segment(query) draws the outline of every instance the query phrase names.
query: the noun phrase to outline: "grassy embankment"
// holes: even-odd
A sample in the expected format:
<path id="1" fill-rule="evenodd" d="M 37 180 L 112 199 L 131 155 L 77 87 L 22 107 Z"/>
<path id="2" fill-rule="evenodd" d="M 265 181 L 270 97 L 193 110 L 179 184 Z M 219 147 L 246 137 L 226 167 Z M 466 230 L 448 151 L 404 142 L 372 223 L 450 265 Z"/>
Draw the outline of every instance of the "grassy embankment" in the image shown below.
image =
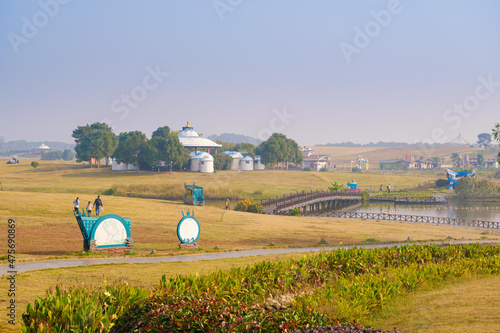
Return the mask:
<path id="1" fill-rule="evenodd" d="M 116 186 L 141 186 L 156 195 L 156 188 L 181 188 L 184 181 L 195 181 L 209 191 L 219 191 L 227 195 L 230 188 L 241 196 L 253 196 L 254 192 L 264 197 L 278 195 L 297 190 L 323 188 L 332 180 L 347 182 L 353 177 L 351 173 L 267 172 L 260 173 L 220 172 L 213 175 L 204 175 L 192 173 L 155 174 L 148 172 L 116 172 L 86 168 L 71 163 L 43 162 L 36 170 L 25 164 L 9 166 L 0 163 L 0 180 L 5 191 L 0 191 L 0 219 L 15 218 L 17 222 L 18 260 L 35 260 L 52 257 L 73 255 L 81 249 L 81 236 L 71 212 L 71 201 L 78 195 L 83 203 L 87 200 L 93 200 L 96 194 Z M 332 245 L 342 242 L 361 244 L 370 238 L 382 242 L 404 241 L 409 234 L 413 240 L 442 240 L 450 238 L 478 239 L 482 237 L 481 230 L 443 227 L 386 222 L 264 216 L 233 212 L 225 212 L 212 207 L 197 207 L 195 211 L 202 224 L 202 237 L 199 242 L 203 251 L 213 251 L 216 244 L 223 250 L 247 249 L 267 247 L 273 241 L 275 246 L 294 247 L 316 246 L 322 237 Z M 175 228 L 180 216 L 180 210 L 188 207 L 176 202 L 105 196 L 105 213 L 118 213 L 123 216 L 132 218 L 133 236 L 138 254 L 148 254 L 153 248 L 160 255 L 181 253 L 177 248 L 178 241 L 175 235 Z M 76 276 L 92 281 L 104 279 L 112 280 L 118 277 L 125 277 L 140 284 L 146 277 L 165 272 L 175 272 L 173 264 L 155 265 L 115 265 L 55 270 L 18 274 L 19 309 L 35 296 L 59 281 L 74 281 Z M 419 183 L 427 177 L 370 174 L 355 176 L 359 184 L 363 181 L 374 185 L 384 182 L 407 184 Z M 185 272 L 213 270 L 219 266 L 189 263 L 180 265 Z M 245 264 L 246 258 L 226 262 L 229 266 Z M 5 235 L 6 225 L 1 224 L 1 233 Z M 499 234 L 494 232 L 487 236 L 494 239 Z M 151 282 L 159 280 L 151 277 Z"/>
<path id="2" fill-rule="evenodd" d="M 497 315 L 483 314 L 484 322 L 472 317 L 476 306 L 492 309 L 492 305 L 486 305 L 484 297 L 475 297 L 479 304 L 461 302 L 458 311 L 469 320 L 457 320 L 457 314 L 451 315 L 456 321 L 450 322 L 440 314 L 444 322 L 438 323 L 431 315 L 408 322 L 403 319 L 413 304 L 407 304 L 410 298 L 425 298 L 430 293 L 446 294 L 448 286 L 459 286 L 466 290 L 476 286 L 479 293 L 498 290 L 498 286 L 490 283 L 498 278 L 487 278 L 485 283 L 481 283 L 486 276 L 499 274 L 499 247 L 469 245 L 439 248 L 435 246 L 416 246 L 371 250 L 355 249 L 311 255 L 278 262 L 270 261 L 257 263 L 246 268 L 238 268 L 201 275 L 163 277 L 156 289 L 133 287 L 125 284 L 101 286 L 97 289 L 81 284 L 76 284 L 68 294 L 52 294 L 51 298 L 37 303 L 38 310 L 31 312 L 35 327 L 41 323 L 48 325 L 59 325 L 61 316 L 67 318 L 63 325 L 90 325 L 96 330 L 109 328 L 113 322 L 128 325 L 142 316 L 135 314 L 128 318 L 119 319 L 128 311 L 129 295 L 138 295 L 137 304 L 144 305 L 144 299 L 149 294 L 161 295 L 166 294 L 188 300 L 179 308 L 167 309 L 163 307 L 152 317 L 157 317 L 158 313 L 176 317 L 175 322 L 195 325 L 196 316 L 202 321 L 221 316 L 216 307 L 201 308 L 191 300 L 221 298 L 227 302 L 225 314 L 243 306 L 268 304 L 287 311 L 272 311 L 273 323 L 266 323 L 267 331 L 278 331 L 278 324 L 284 320 L 293 328 L 293 322 L 303 329 L 308 323 L 316 326 L 338 320 L 345 322 L 357 321 L 365 326 L 374 325 L 388 330 L 394 324 L 408 331 L 461 332 L 466 328 L 480 328 L 486 332 L 495 332 L 499 327 L 499 323 L 493 320 Z M 89 315 L 78 316 L 87 310 L 101 308 L 103 312 L 92 310 Z M 53 311 L 54 319 L 46 318 L 45 311 Z M 221 323 L 216 320 L 207 327 L 218 327 Z M 73 309 L 64 306 L 69 300 L 75 305 Z M 163 323 L 169 323 L 170 319 L 165 318 Z M 255 313 L 260 317 L 261 309 Z M 229 323 L 235 319 L 227 317 Z"/>

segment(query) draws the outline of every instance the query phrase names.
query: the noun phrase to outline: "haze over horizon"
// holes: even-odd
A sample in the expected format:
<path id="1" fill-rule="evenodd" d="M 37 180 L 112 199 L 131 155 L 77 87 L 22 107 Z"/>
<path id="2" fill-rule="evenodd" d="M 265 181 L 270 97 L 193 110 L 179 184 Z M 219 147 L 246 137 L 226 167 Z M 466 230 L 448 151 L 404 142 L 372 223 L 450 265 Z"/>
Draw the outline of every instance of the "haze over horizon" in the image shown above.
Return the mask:
<path id="1" fill-rule="evenodd" d="M 374 1 L 340 1 L 254 0 L 168 1 L 100 1 L 40 0 L 17 2 L 1 2 L 0 7 L 0 135 L 7 141 L 17 140 L 74 142 L 70 134 L 78 126 L 100 121 L 110 124 L 116 133 L 139 130 L 150 136 L 157 127 L 167 125 L 173 130 L 180 130 L 188 121 L 202 135 L 234 133 L 265 139 L 273 132 L 281 132 L 303 145 L 345 142 L 363 143 L 385 141 L 448 143 L 460 133 L 472 143 L 480 132 L 490 133 L 495 123 L 500 122 L 500 19 L 500 3 L 492 0 L 478 2 L 448 0 L 439 2 L 402 0 Z"/>

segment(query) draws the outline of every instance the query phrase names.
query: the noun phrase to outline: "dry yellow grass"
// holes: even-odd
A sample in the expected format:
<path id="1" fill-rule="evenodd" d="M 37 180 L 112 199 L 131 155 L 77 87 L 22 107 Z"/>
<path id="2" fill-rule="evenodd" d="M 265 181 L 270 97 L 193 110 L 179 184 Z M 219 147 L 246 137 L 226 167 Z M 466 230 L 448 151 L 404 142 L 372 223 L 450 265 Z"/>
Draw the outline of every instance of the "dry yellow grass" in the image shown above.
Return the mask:
<path id="1" fill-rule="evenodd" d="M 332 244 L 363 244 L 369 237 L 381 242 L 403 242 L 410 236 L 413 241 L 446 240 L 449 236 L 456 239 L 481 239 L 483 230 L 476 229 L 426 225 L 420 224 L 324 218 L 297 217 L 264 215 L 222 210 L 213 206 L 194 207 L 195 215 L 201 224 L 201 236 L 198 242 L 203 251 L 212 251 L 216 244 L 223 250 L 262 248 L 274 242 L 276 247 L 304 247 L 317 246 L 322 237 Z M 30 260 L 65 255 L 82 250 L 82 237 L 72 212 L 72 201 L 75 195 L 69 194 L 19 192 L 14 193 L 2 191 L 0 195 L 0 220 L 15 219 L 17 223 L 16 239 L 19 259 Z M 148 254 L 153 248 L 161 254 L 179 253 L 176 226 L 182 216 L 181 211 L 194 208 L 180 203 L 153 199 L 144 199 L 109 196 L 102 196 L 106 213 L 113 213 L 132 219 L 132 236 L 135 245 L 134 251 L 140 254 Z M 490 231 L 488 238 L 493 239 L 500 238 L 499 231 Z M 94 196 L 80 195 L 81 203 L 93 200 Z M 0 224 L 0 234 L 6 234 L 6 224 Z"/>
<path id="2" fill-rule="evenodd" d="M 389 329 L 395 327 L 405 332 L 433 333 L 451 333 L 474 332 L 495 333 L 500 332 L 500 276 L 492 276 L 453 284 L 441 289 L 427 292 L 416 293 L 397 302 L 397 309 L 393 309 L 389 317 L 373 321 L 374 326 Z"/>
<path id="3" fill-rule="evenodd" d="M 73 256 L 82 249 L 82 237 L 72 212 L 72 201 L 79 195 L 82 205 L 94 199 L 96 193 L 114 186 L 150 186 L 153 193 L 156 185 L 182 189 L 182 183 L 195 181 L 209 191 L 222 191 L 229 189 L 250 196 L 256 191 L 263 190 L 262 196 L 271 196 L 306 189 L 326 188 L 329 181 L 348 182 L 352 177 L 352 173 L 282 172 L 220 172 L 210 175 L 190 173 L 113 172 L 108 169 L 102 170 L 86 168 L 74 163 L 42 161 L 39 168 L 34 169 L 23 160 L 23 164 L 10 166 L 0 163 L 0 184 L 8 191 L 0 191 L 0 222 L 14 217 L 17 223 L 16 235 L 18 260 L 37 260 L 55 257 Z M 482 230 L 406 223 L 258 215 L 206 207 L 195 207 L 195 215 L 201 223 L 201 236 L 198 242 L 203 251 L 212 251 L 216 244 L 223 250 L 251 249 L 267 247 L 271 241 L 278 247 L 304 247 L 317 246 L 322 237 L 331 244 L 362 244 L 369 238 L 382 242 L 403 242 L 410 236 L 412 240 L 446 240 L 449 236 L 456 239 L 480 239 Z M 264 258 L 246 258 L 196 263 L 177 263 L 146 265 L 113 265 L 73 268 L 22 273 L 18 275 L 18 320 L 27 302 L 32 301 L 36 295 L 43 295 L 43 291 L 59 282 L 72 283 L 76 281 L 99 284 L 105 279 L 110 281 L 123 277 L 132 283 L 144 286 L 153 286 L 162 274 L 193 273 L 203 273 L 219 269 L 249 264 Z M 181 216 L 180 211 L 194 208 L 177 202 L 153 199 L 145 199 L 111 196 L 102 196 L 106 213 L 115 213 L 132 219 L 132 235 L 135 245 L 134 252 L 145 255 L 155 248 L 157 255 L 180 254 L 187 252 L 178 250 L 179 241 L 176 236 L 176 226 Z M 383 182 L 405 185 L 418 183 L 433 177 L 361 174 L 356 176 L 357 183 L 377 185 Z M 6 331 L 12 327 L 6 326 L 3 315 L 0 322 L 0 331 Z M 488 239 L 500 239 L 500 233 L 490 231 Z M 0 223 L 0 235 L 6 235 L 7 224 Z M 8 297 L 4 293 L 0 297 L 1 306 L 5 305 Z"/>
<path id="4" fill-rule="evenodd" d="M 163 193 L 179 196 L 184 193 L 183 186 L 184 182 L 197 184 L 204 187 L 206 197 L 223 197 L 227 194 L 242 197 L 253 197 L 262 198 L 273 197 L 297 191 L 308 190 L 326 189 L 331 181 L 336 181 L 342 184 L 347 184 L 354 176 L 360 186 L 378 186 L 382 183 L 390 183 L 395 186 L 415 184 L 437 178 L 432 175 L 417 174 L 407 175 L 381 174 L 354 174 L 350 172 L 324 172 L 282 171 L 241 172 L 235 171 L 222 171 L 212 174 L 204 174 L 192 172 L 157 173 L 145 171 L 113 171 L 109 168 L 95 169 L 72 162 L 56 161 L 40 161 L 40 166 L 34 170 L 29 164 L 28 160 L 19 165 L 9 165 L 0 163 L 0 180 L 3 187 L 9 191 L 20 191 L 27 192 L 50 193 L 96 194 L 116 186 L 120 192 L 130 193 L 135 190 L 145 196 L 155 197 Z"/>

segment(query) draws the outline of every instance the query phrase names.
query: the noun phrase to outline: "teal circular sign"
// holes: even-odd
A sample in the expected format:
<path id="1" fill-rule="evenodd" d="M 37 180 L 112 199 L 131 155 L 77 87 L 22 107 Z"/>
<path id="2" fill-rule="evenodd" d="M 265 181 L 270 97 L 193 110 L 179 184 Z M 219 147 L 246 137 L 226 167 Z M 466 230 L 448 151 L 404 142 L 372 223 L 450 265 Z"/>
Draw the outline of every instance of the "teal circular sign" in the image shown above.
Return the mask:
<path id="1" fill-rule="evenodd" d="M 179 222 L 177 228 L 177 235 L 180 241 L 185 244 L 192 244 L 196 242 L 199 237 L 200 233 L 200 227 L 199 223 L 194 216 L 189 216 L 189 215 L 182 218 Z"/>

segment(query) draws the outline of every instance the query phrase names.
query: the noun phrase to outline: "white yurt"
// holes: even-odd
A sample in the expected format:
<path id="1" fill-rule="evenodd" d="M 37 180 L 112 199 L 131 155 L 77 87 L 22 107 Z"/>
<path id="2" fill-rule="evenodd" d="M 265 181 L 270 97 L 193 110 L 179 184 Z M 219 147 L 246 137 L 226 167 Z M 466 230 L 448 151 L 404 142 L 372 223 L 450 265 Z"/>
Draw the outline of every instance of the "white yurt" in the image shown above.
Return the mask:
<path id="1" fill-rule="evenodd" d="M 203 157 L 208 156 L 212 157 L 211 155 L 206 152 L 191 152 L 190 155 L 190 170 L 193 172 L 200 172 L 200 168 L 201 160 Z"/>
<path id="2" fill-rule="evenodd" d="M 243 171 L 253 171 L 253 160 L 251 156 L 244 156 L 240 161 L 240 170 Z"/>
<path id="3" fill-rule="evenodd" d="M 203 156 L 200 161 L 200 169 L 199 171 L 203 173 L 213 173 L 214 171 L 214 159 L 210 154 L 206 153 L 207 154 Z"/>
<path id="4" fill-rule="evenodd" d="M 260 155 L 258 155 L 255 157 L 254 164 L 254 170 L 265 170 L 265 165 L 262 163 Z"/>
<path id="5" fill-rule="evenodd" d="M 114 157 L 112 160 L 112 170 L 115 171 L 135 171 L 139 170 L 139 169 L 136 163 L 132 164 L 128 164 L 128 169 L 127 166 L 125 163 L 118 163 Z"/>
<path id="6" fill-rule="evenodd" d="M 230 170 L 236 171 L 240 170 L 240 162 L 242 158 L 243 160 L 243 156 L 240 152 L 232 151 L 225 151 L 220 154 L 225 154 L 231 156 L 233 160 L 231 165 Z"/>

